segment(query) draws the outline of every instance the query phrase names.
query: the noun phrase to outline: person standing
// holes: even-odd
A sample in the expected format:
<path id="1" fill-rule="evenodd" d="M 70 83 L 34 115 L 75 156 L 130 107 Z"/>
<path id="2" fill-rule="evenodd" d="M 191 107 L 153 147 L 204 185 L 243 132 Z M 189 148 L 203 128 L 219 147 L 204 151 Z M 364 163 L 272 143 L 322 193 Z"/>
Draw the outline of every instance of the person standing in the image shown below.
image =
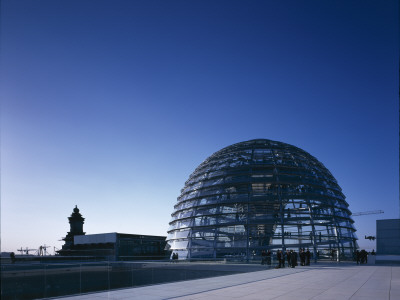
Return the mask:
<path id="1" fill-rule="evenodd" d="M 272 251 L 268 250 L 266 255 L 267 263 L 270 267 L 271 264 L 271 252 Z"/>
<path id="2" fill-rule="evenodd" d="M 360 263 L 360 251 L 358 250 L 357 249 L 355 254 L 356 258 L 356 264 L 359 265 Z"/>
<path id="3" fill-rule="evenodd" d="M 278 268 L 281 268 L 282 262 L 282 253 L 280 249 L 279 251 L 278 249 L 277 254 Z"/>
<path id="4" fill-rule="evenodd" d="M 307 248 L 306 255 L 306 265 L 309 266 L 310 264 L 311 254 L 309 248 Z"/>
<path id="5" fill-rule="evenodd" d="M 300 254 L 299 252 L 300 260 L 300 265 L 303 266 L 305 265 L 305 254 L 304 249 L 300 248 Z"/>
<path id="6" fill-rule="evenodd" d="M 15 255 L 14 251 L 13 253 L 12 251 L 10 254 L 11 263 L 14 264 L 16 260 Z"/>
<path id="7" fill-rule="evenodd" d="M 291 253 L 288 249 L 286 252 L 286 254 L 288 267 L 291 267 Z"/>
<path id="8" fill-rule="evenodd" d="M 261 265 L 264 265 L 266 261 L 266 255 L 267 255 L 265 251 L 266 250 L 262 250 L 261 255 Z"/>
<path id="9" fill-rule="evenodd" d="M 362 264 L 367 263 L 368 261 L 368 254 L 366 250 L 364 249 L 363 248 L 360 252 L 361 265 Z"/>
<path id="10" fill-rule="evenodd" d="M 297 253 L 294 249 L 293 252 L 291 254 L 291 264 L 292 268 L 295 268 L 297 265 Z"/>

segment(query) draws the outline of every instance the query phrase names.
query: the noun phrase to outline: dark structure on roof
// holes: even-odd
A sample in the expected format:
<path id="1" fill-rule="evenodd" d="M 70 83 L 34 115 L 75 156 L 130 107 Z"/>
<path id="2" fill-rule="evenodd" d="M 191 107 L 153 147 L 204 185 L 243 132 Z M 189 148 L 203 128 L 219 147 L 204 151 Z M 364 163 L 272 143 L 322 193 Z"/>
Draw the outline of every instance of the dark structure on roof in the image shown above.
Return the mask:
<path id="1" fill-rule="evenodd" d="M 67 234 L 63 239 L 65 243 L 62 247 L 62 249 L 58 252 L 63 255 L 64 255 L 70 250 L 74 243 L 74 236 L 79 235 L 85 235 L 85 231 L 84 233 L 83 230 L 84 219 L 79 211 L 79 210 L 76 205 L 70 217 L 68 218 L 70 226 L 70 230 Z"/>
<path id="2" fill-rule="evenodd" d="M 85 235 L 83 229 L 84 219 L 76 206 L 69 218 L 70 230 L 65 238 L 62 239 L 66 242 L 58 252 L 61 256 L 66 256 L 85 259 L 98 260 L 111 260 L 115 261 L 122 260 L 155 260 L 167 258 L 168 253 L 165 249 L 166 245 L 166 236 L 156 236 L 118 233 L 114 232 L 110 233 L 91 234 Z"/>
<path id="3" fill-rule="evenodd" d="M 336 257 L 351 257 L 357 247 L 355 230 L 347 202 L 336 180 L 324 165 L 304 150 L 288 144 L 264 139 L 258 139 L 235 144 L 216 152 L 199 165 L 186 182 L 173 212 L 167 239 L 172 251 L 178 252 L 181 259 L 238 258 L 248 260 L 257 255 L 263 250 L 268 250 L 308 248 L 313 252 L 320 255 L 336 253 Z"/>

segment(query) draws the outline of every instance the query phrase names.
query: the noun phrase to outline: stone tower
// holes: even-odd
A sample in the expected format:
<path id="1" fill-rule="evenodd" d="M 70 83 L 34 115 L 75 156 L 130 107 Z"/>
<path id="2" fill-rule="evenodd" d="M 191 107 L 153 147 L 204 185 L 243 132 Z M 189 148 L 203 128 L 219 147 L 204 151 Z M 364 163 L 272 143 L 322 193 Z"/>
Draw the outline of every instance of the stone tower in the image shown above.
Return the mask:
<path id="1" fill-rule="evenodd" d="M 69 219 L 70 226 L 70 230 L 67 234 L 65 238 L 62 239 L 66 242 L 65 243 L 62 247 L 61 253 L 62 250 L 70 250 L 74 243 L 74 236 L 77 235 L 84 235 L 83 229 L 84 219 L 79 211 L 79 210 L 76 205 L 71 216 L 67 219 Z"/>

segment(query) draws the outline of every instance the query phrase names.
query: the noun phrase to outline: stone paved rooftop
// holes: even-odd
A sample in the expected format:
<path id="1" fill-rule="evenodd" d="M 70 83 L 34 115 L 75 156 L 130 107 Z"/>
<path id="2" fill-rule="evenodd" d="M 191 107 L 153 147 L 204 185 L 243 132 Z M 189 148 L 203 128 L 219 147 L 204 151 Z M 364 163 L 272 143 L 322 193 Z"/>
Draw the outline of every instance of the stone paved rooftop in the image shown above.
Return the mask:
<path id="1" fill-rule="evenodd" d="M 272 269 L 261 271 L 179 282 L 101 292 L 76 296 L 63 297 L 64 300 L 111 299 L 138 299 L 142 300 L 169 299 L 187 300 L 192 299 L 202 299 L 206 300 L 217 299 L 249 299 L 300 300 L 304 299 L 323 300 L 339 300 L 343 299 L 362 300 L 391 300 L 400 299 L 400 266 L 357 265 L 348 263 L 318 263 L 317 265 L 306 267 Z"/>

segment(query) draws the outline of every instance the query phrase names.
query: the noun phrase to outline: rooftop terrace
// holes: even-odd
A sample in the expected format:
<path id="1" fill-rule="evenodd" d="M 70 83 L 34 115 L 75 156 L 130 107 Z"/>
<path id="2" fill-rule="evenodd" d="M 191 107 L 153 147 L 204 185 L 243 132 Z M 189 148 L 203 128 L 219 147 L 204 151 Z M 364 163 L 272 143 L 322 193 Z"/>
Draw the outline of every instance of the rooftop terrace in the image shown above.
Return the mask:
<path id="1" fill-rule="evenodd" d="M 191 280 L 133 288 L 122 289 L 61 298 L 65 300 L 110 299 L 139 299 L 144 300 L 167 299 L 178 299 L 182 300 L 197 299 L 264 299 L 287 300 L 291 299 L 336 300 L 344 299 L 361 300 L 371 300 L 400 299 L 400 266 L 356 265 L 352 263 L 319 263 L 315 265 L 304 267 L 273 269 L 202 279 Z"/>

